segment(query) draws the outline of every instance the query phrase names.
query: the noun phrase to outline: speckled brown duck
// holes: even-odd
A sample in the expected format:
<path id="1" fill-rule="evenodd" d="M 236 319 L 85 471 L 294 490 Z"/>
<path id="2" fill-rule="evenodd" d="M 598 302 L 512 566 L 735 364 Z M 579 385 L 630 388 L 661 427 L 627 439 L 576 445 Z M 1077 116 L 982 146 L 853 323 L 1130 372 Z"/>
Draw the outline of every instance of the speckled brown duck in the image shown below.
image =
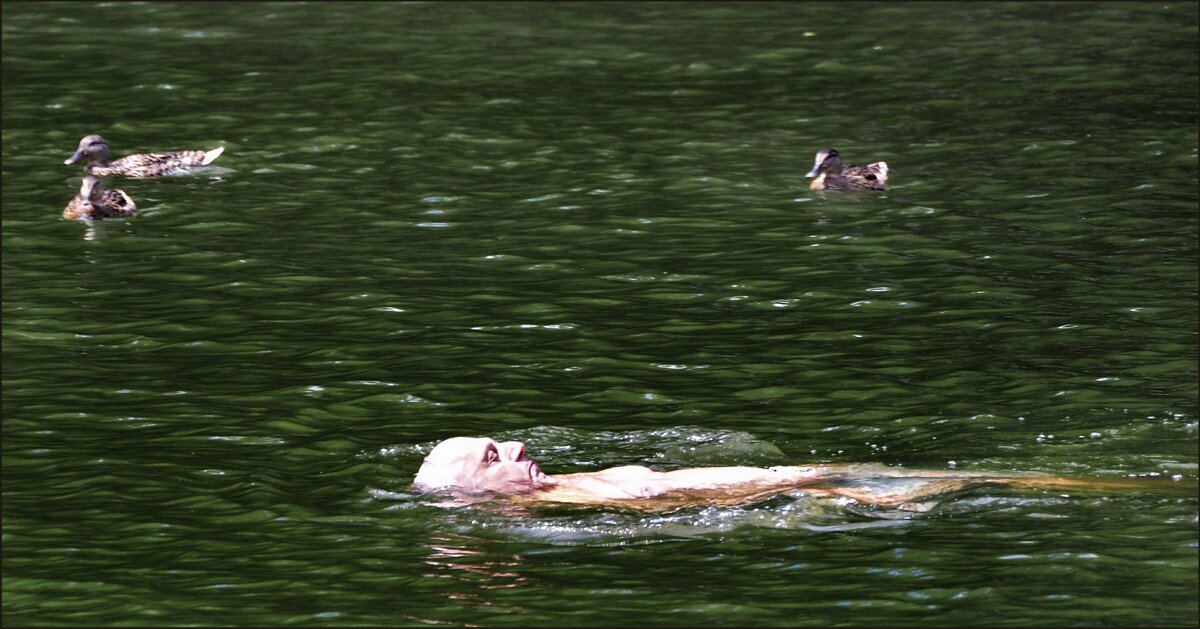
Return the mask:
<path id="1" fill-rule="evenodd" d="M 109 162 L 109 149 L 106 141 L 100 135 L 88 135 L 81 139 L 76 152 L 63 164 L 73 164 L 85 159 L 89 160 L 84 170 L 86 174 L 102 176 L 116 175 L 134 178 L 146 178 L 174 174 L 187 169 L 208 165 L 223 153 L 224 147 L 220 147 L 207 151 L 196 150 L 137 154 L 131 155 Z"/>
<path id="2" fill-rule="evenodd" d="M 888 166 L 886 162 L 875 162 L 862 167 L 843 164 L 838 151 L 831 148 L 823 148 L 817 153 L 813 169 L 806 174 L 806 178 L 813 178 L 810 188 L 816 190 L 833 190 L 864 189 L 887 190 Z"/>
<path id="3" fill-rule="evenodd" d="M 63 212 L 63 218 L 70 220 L 84 220 L 126 217 L 134 215 L 137 209 L 135 203 L 124 191 L 117 189 L 104 189 L 98 178 L 92 175 L 85 175 L 81 184 L 80 191 L 68 204 Z"/>

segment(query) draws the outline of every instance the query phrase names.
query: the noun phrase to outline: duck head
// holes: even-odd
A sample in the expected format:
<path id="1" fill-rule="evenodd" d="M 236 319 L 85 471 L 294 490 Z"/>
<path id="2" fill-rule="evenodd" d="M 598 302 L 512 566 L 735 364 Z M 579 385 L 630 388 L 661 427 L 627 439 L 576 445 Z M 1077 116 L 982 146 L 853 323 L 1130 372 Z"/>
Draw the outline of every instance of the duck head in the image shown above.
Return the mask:
<path id="1" fill-rule="evenodd" d="M 85 158 L 90 162 L 99 162 L 103 163 L 107 162 L 108 156 L 108 147 L 106 141 L 100 135 L 88 135 L 80 140 L 77 150 L 71 157 L 64 161 L 64 164 L 74 164 Z"/>
<path id="2" fill-rule="evenodd" d="M 814 166 L 805 176 L 807 178 L 812 178 L 824 173 L 831 173 L 836 174 L 840 172 L 842 164 L 839 154 L 834 148 L 822 148 L 816 155 Z"/>

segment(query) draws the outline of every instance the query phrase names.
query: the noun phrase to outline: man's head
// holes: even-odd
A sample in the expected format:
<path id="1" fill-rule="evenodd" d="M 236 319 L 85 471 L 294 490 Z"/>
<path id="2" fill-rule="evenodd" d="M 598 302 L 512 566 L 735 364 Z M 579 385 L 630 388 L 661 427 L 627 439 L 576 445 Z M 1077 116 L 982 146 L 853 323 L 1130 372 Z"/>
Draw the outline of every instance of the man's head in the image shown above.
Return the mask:
<path id="1" fill-rule="evenodd" d="M 414 488 L 424 491 L 446 488 L 469 492 L 490 491 L 509 494 L 522 492 L 550 482 L 549 478 L 543 474 L 535 462 L 525 456 L 525 445 L 520 442 L 509 442 L 499 443 L 489 438 L 454 437 L 439 443 L 426 457 L 414 480 Z"/>

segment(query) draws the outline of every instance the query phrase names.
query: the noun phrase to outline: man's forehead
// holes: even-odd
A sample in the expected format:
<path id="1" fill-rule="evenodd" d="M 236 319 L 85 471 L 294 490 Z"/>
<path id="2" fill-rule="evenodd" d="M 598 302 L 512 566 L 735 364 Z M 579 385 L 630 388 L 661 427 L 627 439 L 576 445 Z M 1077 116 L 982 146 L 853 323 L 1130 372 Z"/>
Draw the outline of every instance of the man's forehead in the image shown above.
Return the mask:
<path id="1" fill-rule="evenodd" d="M 431 456 L 451 458 L 457 458 L 478 452 L 486 448 L 493 440 L 488 438 L 456 437 L 447 440 L 435 447 L 433 452 L 431 452 Z"/>

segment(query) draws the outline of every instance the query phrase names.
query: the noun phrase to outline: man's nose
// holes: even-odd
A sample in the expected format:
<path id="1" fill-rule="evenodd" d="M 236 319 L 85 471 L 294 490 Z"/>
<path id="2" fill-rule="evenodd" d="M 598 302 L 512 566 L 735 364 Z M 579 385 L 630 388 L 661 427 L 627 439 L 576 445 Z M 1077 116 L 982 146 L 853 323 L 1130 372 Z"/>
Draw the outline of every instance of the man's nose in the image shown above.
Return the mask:
<path id="1" fill-rule="evenodd" d="M 502 444 L 502 449 L 507 458 L 514 461 L 519 460 L 525 455 L 525 445 L 521 442 L 506 442 Z"/>

